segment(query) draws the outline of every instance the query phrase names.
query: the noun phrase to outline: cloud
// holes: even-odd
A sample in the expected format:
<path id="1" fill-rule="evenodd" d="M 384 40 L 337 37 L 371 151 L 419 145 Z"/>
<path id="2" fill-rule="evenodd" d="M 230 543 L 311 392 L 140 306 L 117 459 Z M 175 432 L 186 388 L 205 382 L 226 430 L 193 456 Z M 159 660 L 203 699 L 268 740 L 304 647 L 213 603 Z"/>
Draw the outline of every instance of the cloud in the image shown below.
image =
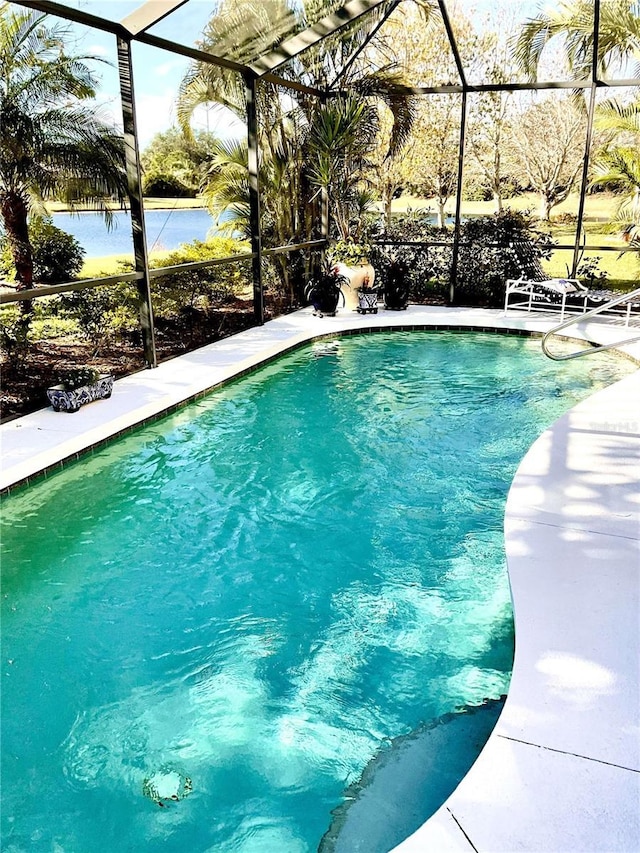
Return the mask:
<path id="1" fill-rule="evenodd" d="M 179 71 L 179 78 L 183 76 L 185 68 L 185 61 L 181 58 L 174 60 L 170 60 L 166 62 L 157 64 L 154 68 L 154 74 L 159 77 L 164 77 L 175 71 Z"/>
<path id="2" fill-rule="evenodd" d="M 104 45 L 96 44 L 92 44 L 87 47 L 86 50 L 87 55 L 92 56 L 110 57 L 112 55 L 112 51 L 108 50 Z"/>
<path id="3" fill-rule="evenodd" d="M 238 119 L 236 115 L 231 111 L 219 105 L 211 106 L 208 110 L 204 105 L 195 109 L 191 124 L 194 130 L 208 130 L 223 139 L 242 137 L 246 135 L 246 125 Z"/>
<path id="4" fill-rule="evenodd" d="M 137 124 L 140 148 L 144 149 L 156 133 L 166 131 L 175 124 L 176 117 L 175 112 L 175 90 L 169 89 L 160 94 L 143 94 L 138 96 L 136 100 L 136 106 Z"/>

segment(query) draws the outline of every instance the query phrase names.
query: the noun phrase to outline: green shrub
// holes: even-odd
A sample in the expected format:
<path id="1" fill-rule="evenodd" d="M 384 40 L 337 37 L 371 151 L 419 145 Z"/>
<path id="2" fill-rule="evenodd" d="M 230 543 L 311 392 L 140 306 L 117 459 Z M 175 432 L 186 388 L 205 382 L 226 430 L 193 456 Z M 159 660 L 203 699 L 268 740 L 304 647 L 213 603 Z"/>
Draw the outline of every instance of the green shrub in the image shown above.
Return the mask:
<path id="1" fill-rule="evenodd" d="M 59 309 L 60 313 L 65 313 L 76 321 L 83 337 L 94 345 L 96 354 L 109 341 L 127 331 L 137 327 L 138 302 L 135 286 L 129 283 L 122 283 L 114 286 L 98 287 L 64 294 L 60 298 Z"/>
<path id="2" fill-rule="evenodd" d="M 174 176 L 165 174 L 164 175 L 156 174 L 149 177 L 143 177 L 143 193 L 145 197 L 160 198 L 193 198 L 197 195 L 195 190 L 187 186 Z"/>
<path id="3" fill-rule="evenodd" d="M 25 322 L 25 317 L 17 305 L 8 305 L 0 307 L 0 348 L 12 364 L 18 364 L 26 354 L 30 343 L 29 322 Z"/>
<path id="4" fill-rule="evenodd" d="M 452 253 L 451 240 L 451 232 L 447 229 L 440 229 L 428 222 L 426 218 L 419 214 L 411 214 L 404 217 L 399 217 L 394 220 L 391 228 L 378 234 L 375 238 L 378 242 L 372 248 L 371 261 L 383 286 L 391 261 L 403 263 L 408 268 L 409 296 L 410 302 L 421 303 L 443 298 L 448 292 L 448 284 Z M 447 242 L 449 245 L 437 246 L 411 245 L 389 245 L 384 241 L 393 241 L 413 243 L 430 242 Z"/>
<path id="5" fill-rule="evenodd" d="M 548 236 L 534 230 L 534 220 L 528 212 L 505 210 L 498 214 L 467 219 L 461 226 L 455 294 L 454 299 L 457 304 L 488 307 L 497 307 L 503 304 L 505 283 L 508 278 L 516 278 L 526 271 L 527 260 L 548 257 L 551 246 Z M 409 267 L 410 297 L 411 302 L 426 302 L 438 298 L 448 298 L 450 286 L 453 234 L 451 228 L 439 229 L 415 214 L 395 221 L 392 228 L 380 235 L 371 257 L 374 266 L 384 280 L 385 269 L 393 258 L 403 262 Z M 409 245 L 384 245 L 383 240 L 423 242 L 443 242 L 441 246 Z M 525 247 L 523 252 L 513 246 Z"/>
<path id="6" fill-rule="evenodd" d="M 153 277 L 152 282 L 154 309 L 158 315 L 166 317 L 175 316 L 182 312 L 197 309 L 206 311 L 215 306 L 233 300 L 238 293 L 252 286 L 247 263 L 231 263 L 173 272 L 164 276 Z M 154 269 L 222 258 L 248 251 L 248 245 L 232 238 L 216 237 L 207 241 L 195 241 L 182 245 L 163 259 L 154 261 Z"/>
<path id="7" fill-rule="evenodd" d="M 577 215 L 570 212 L 564 212 L 552 217 L 552 221 L 554 224 L 574 226 L 577 222 Z"/>
<path id="8" fill-rule="evenodd" d="M 591 288 L 598 286 L 596 285 L 604 286 L 608 278 L 608 273 L 600 269 L 599 265 L 602 260 L 601 256 L 594 256 L 583 259 L 579 264 L 576 271 L 576 277 L 584 284 Z"/>
<path id="9" fill-rule="evenodd" d="M 548 257 L 551 245 L 548 236 L 535 230 L 534 220 L 527 211 L 521 212 L 507 209 L 498 214 L 470 219 L 463 223 L 461 228 L 455 296 L 456 304 L 487 307 L 498 307 L 503 304 L 506 280 L 527 273 L 526 264 L 528 259 Z"/>
<path id="10" fill-rule="evenodd" d="M 77 368 L 66 371 L 61 377 L 61 383 L 65 390 L 69 391 L 95 384 L 100 379 L 100 373 L 97 369 L 88 367 Z"/>
<path id="11" fill-rule="evenodd" d="M 53 225 L 50 218 L 34 218 L 29 223 L 29 235 L 33 254 L 34 282 L 48 284 L 62 283 L 74 279 L 82 269 L 85 251 L 74 237 Z M 15 278 L 15 270 L 7 238 L 3 237 L 0 254 L 0 270 L 10 279 Z"/>
<path id="12" fill-rule="evenodd" d="M 486 202 L 494 198 L 490 187 L 485 184 L 477 182 L 470 183 L 465 183 L 463 191 L 463 199 L 466 201 L 471 201 Z"/>

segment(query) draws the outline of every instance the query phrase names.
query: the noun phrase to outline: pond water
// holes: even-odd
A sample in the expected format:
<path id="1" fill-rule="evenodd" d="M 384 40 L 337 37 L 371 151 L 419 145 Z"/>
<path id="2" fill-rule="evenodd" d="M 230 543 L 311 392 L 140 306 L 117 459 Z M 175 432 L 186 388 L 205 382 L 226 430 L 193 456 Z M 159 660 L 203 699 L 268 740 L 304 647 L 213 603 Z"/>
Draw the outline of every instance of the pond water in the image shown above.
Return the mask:
<path id="1" fill-rule="evenodd" d="M 79 214 L 57 213 L 52 215 L 54 225 L 75 237 L 85 250 L 87 258 L 121 254 L 133 255 L 130 213 L 123 211 L 116 211 L 113 216 L 113 227 L 109 232 L 103 218 L 96 213 L 84 212 Z M 183 243 L 188 243 L 194 240 L 203 240 L 209 235 L 216 233 L 216 221 L 206 209 L 170 209 L 144 211 L 148 250 L 173 250 Z M 435 215 L 430 218 L 435 222 Z"/>
<path id="2" fill-rule="evenodd" d="M 537 341 L 494 335 L 439 333 L 396 333 L 344 338 L 307 347 L 7 498 L 2 514 L 2 836 L 4 853 L 67 851 L 75 853 L 186 853 L 314 853 L 317 849 L 354 851 L 333 821 L 351 797 L 375 776 L 384 803 L 384 775 L 365 772 L 394 744 L 423 744 L 432 722 L 506 693 L 512 664 L 513 625 L 503 546 L 503 518 L 506 496 L 518 463 L 539 432 L 576 402 L 633 368 L 610 354 L 561 364 L 543 358 Z M 385 853 L 437 809 L 476 757 L 496 720 L 475 717 L 473 739 L 455 741 L 455 772 L 449 772 L 446 741 L 431 762 L 426 795 L 415 807 L 352 813 L 367 829 L 366 853 Z M 457 726 L 438 726 L 434 745 Z"/>
<path id="3" fill-rule="evenodd" d="M 52 217 L 55 226 L 74 236 L 85 250 L 87 258 L 120 254 L 133 256 L 130 213 L 123 211 L 116 211 L 113 216 L 113 226 L 111 230 L 107 229 L 104 218 L 95 213 L 85 212 L 75 215 L 64 213 L 55 213 Z M 182 243 L 187 243 L 196 239 L 204 240 L 212 229 L 215 231 L 215 221 L 207 210 L 197 209 L 174 209 L 150 210 L 145 212 L 145 221 L 148 250 L 174 250 Z"/>

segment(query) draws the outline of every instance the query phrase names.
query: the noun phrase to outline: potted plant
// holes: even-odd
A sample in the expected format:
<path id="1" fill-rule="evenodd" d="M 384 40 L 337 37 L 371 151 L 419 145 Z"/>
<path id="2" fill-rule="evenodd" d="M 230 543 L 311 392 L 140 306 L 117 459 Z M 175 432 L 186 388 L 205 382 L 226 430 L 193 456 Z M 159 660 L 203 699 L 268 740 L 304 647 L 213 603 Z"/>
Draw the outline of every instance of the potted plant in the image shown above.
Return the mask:
<path id="1" fill-rule="evenodd" d="M 47 389 L 47 396 L 55 412 L 61 411 L 70 413 L 77 412 L 82 405 L 98 399 L 110 397 L 113 389 L 114 377 L 109 374 L 101 374 L 98 370 L 91 368 L 83 368 L 72 370 L 65 374 L 60 383 Z"/>
<path id="2" fill-rule="evenodd" d="M 338 305 L 341 297 L 344 306 L 345 302 L 343 287 L 349 287 L 349 282 L 346 276 L 341 274 L 337 266 L 326 260 L 322 265 L 317 275 L 312 278 L 305 290 L 305 297 L 313 305 L 314 315 L 321 317 L 325 315 L 334 316 L 337 311 Z"/>
<path id="3" fill-rule="evenodd" d="M 339 262 L 351 267 L 356 267 L 369 264 L 369 258 L 371 251 L 371 246 L 367 243 L 358 243 L 351 239 L 341 240 L 336 242 L 330 252 L 331 256 L 334 261 Z"/>
<path id="4" fill-rule="evenodd" d="M 356 290 L 358 297 L 358 304 L 357 311 L 362 314 L 371 313 L 377 313 L 378 288 L 373 286 L 370 282 L 369 276 L 365 275 L 361 284 Z"/>
<path id="5" fill-rule="evenodd" d="M 384 300 L 385 308 L 391 310 L 406 310 L 409 297 L 409 292 L 408 265 L 403 261 L 398 259 L 392 260 L 386 272 L 384 288 Z"/>
<path id="6" fill-rule="evenodd" d="M 330 260 L 346 278 L 352 290 L 346 296 L 345 303 L 347 308 L 357 310 L 361 313 L 374 312 L 373 305 L 377 304 L 377 291 L 374 287 L 375 271 L 369 261 L 371 246 L 366 243 L 358 243 L 351 239 L 336 241 L 329 253 Z M 367 295 L 361 298 L 361 290 Z M 375 302 L 372 304 L 375 294 Z"/>

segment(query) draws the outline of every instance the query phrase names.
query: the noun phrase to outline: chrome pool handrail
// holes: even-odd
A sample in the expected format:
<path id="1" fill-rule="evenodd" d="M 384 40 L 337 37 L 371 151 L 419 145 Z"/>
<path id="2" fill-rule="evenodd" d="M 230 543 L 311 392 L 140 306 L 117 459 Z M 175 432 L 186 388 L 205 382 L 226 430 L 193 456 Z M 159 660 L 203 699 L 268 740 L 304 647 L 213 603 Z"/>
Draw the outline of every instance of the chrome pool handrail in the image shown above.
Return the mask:
<path id="1" fill-rule="evenodd" d="M 640 341 L 640 336 L 635 337 L 609 344 L 596 345 L 568 354 L 555 354 L 550 351 L 548 344 L 548 339 L 566 328 L 588 319 L 629 300 L 629 305 L 625 327 L 629 326 L 631 304 L 630 300 L 640 298 L 640 287 L 634 290 L 614 298 L 582 314 L 575 315 L 555 326 L 544 334 L 542 340 L 542 349 L 545 355 L 551 359 L 559 361 L 572 359 L 597 352 L 615 348 Z"/>

